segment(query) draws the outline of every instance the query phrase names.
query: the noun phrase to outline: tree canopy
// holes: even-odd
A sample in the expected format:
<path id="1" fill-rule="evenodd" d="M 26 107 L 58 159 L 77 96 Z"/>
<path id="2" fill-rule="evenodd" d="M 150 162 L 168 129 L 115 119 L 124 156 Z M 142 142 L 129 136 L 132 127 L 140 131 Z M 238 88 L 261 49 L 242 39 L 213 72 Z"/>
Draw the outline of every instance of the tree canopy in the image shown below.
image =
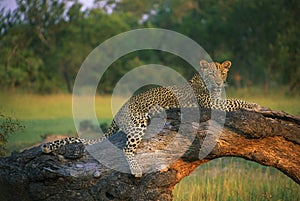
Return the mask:
<path id="1" fill-rule="evenodd" d="M 292 93 L 299 93 L 300 85 L 300 69 L 296 66 L 299 62 L 299 4 L 294 0 L 280 0 L 275 2 L 271 0 L 253 1 L 231 0 L 227 1 L 221 0 L 212 1 L 206 0 L 173 0 L 140 1 L 136 0 L 94 0 L 94 8 L 86 9 L 77 1 L 57 0 L 16 0 L 17 8 L 11 12 L 4 9 L 0 10 L 0 83 L 2 89 L 11 91 L 18 90 L 40 93 L 71 92 L 76 75 L 83 61 L 94 48 L 107 39 L 120 33 L 137 28 L 152 27 L 170 29 L 186 35 L 200 44 L 210 55 L 214 60 L 221 61 L 227 59 L 233 60 L 233 67 L 229 78 L 233 84 L 238 75 L 244 86 L 255 85 L 275 86 L 284 85 L 289 86 Z M 191 72 L 185 62 L 176 56 L 158 51 L 140 51 L 125 56 L 113 64 L 102 80 L 101 93 L 111 93 L 115 82 L 127 71 L 141 64 L 154 63 L 162 64 L 174 67 L 186 76 L 190 76 Z"/>

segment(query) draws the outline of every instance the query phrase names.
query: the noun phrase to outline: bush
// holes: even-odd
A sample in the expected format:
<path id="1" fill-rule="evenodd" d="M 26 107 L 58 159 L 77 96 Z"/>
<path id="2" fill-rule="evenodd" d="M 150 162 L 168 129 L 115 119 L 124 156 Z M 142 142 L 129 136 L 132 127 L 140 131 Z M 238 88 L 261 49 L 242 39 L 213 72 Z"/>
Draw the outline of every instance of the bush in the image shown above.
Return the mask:
<path id="1" fill-rule="evenodd" d="M 20 121 L 12 117 L 9 117 L 3 114 L 0 114 L 0 156 L 4 156 L 6 153 L 6 146 L 8 139 L 9 135 L 13 134 L 18 131 L 24 129 L 24 125 L 22 125 Z"/>

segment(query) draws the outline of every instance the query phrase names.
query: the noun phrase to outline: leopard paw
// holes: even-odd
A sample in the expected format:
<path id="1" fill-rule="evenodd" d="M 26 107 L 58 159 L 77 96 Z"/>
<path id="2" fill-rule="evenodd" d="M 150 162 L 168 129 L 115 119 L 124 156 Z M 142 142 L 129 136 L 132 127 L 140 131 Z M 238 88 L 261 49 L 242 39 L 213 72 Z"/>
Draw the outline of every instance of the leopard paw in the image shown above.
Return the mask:
<path id="1" fill-rule="evenodd" d="M 132 174 L 137 178 L 141 178 L 142 176 L 142 169 L 138 166 L 139 167 L 130 168 L 131 172 L 131 174 Z"/>

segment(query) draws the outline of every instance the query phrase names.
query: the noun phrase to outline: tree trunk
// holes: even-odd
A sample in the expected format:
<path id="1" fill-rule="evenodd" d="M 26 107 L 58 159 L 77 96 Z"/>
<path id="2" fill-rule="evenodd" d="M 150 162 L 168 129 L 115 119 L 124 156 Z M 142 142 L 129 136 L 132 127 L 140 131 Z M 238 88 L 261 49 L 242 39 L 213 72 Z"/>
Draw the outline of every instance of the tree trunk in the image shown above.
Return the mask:
<path id="1" fill-rule="evenodd" d="M 0 159 L 0 187 L 1 191 L 0 200 L 71 200 L 83 200 L 87 201 L 102 200 L 163 200 L 167 201 L 172 200 L 172 191 L 175 185 L 183 178 L 188 175 L 198 166 L 215 158 L 230 156 L 241 157 L 268 166 L 272 166 L 278 169 L 298 183 L 300 183 L 300 119 L 282 112 L 267 110 L 256 112 L 240 110 L 226 114 L 224 128 L 214 121 L 210 120 L 211 110 L 201 109 L 201 116 L 200 123 L 179 122 L 178 110 L 171 110 L 164 128 L 159 134 L 146 137 L 138 149 L 138 158 L 145 174 L 140 178 L 136 178 L 130 174 L 114 170 L 120 168 L 117 164 L 123 159 L 112 157 L 105 147 L 105 142 L 103 145 L 87 147 L 88 153 L 82 144 L 67 145 L 56 154 L 43 154 L 38 146 L 20 153 L 14 153 L 9 157 Z M 125 136 L 119 132 L 109 138 L 109 142 L 120 148 L 125 145 Z M 105 158 L 109 158 L 107 167 L 93 158 L 90 154 L 96 149 Z M 212 145 L 213 149 L 206 157 L 204 148 L 208 145 Z M 183 133 L 178 134 L 178 124 L 185 128 Z M 129 169 L 124 165 L 123 170 Z M 198 157 L 204 154 L 204 158 Z M 157 170 L 162 168 L 164 171 Z M 190 140 L 190 136 L 194 137 Z"/>
<path id="2" fill-rule="evenodd" d="M 66 84 L 67 89 L 69 93 L 72 93 L 71 81 L 70 80 L 68 70 L 69 66 L 68 62 L 63 62 L 65 63 L 61 64 L 61 69 L 63 76 L 64 80 Z"/>

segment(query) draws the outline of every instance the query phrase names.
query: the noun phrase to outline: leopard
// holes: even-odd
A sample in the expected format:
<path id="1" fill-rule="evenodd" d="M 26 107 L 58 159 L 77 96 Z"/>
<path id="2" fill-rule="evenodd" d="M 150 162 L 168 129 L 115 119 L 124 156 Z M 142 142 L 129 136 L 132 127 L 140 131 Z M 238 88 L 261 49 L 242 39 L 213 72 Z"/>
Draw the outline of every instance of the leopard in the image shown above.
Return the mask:
<path id="1" fill-rule="evenodd" d="M 143 172 L 135 157 L 137 149 L 140 144 L 150 122 L 152 117 L 161 112 L 172 108 L 193 107 L 207 108 L 220 110 L 228 112 L 241 109 L 252 110 L 257 110 L 260 106 L 255 103 L 249 103 L 245 101 L 237 99 L 222 99 L 221 97 L 222 89 L 227 78 L 227 74 L 231 66 L 231 61 L 224 61 L 223 63 L 213 62 L 209 62 L 205 60 L 200 60 L 200 66 L 201 74 L 197 73 L 188 81 L 188 84 L 163 87 L 163 86 L 152 88 L 140 94 L 131 97 L 121 108 L 114 117 L 110 126 L 105 133 L 103 137 L 93 140 L 84 139 L 76 137 L 72 137 L 48 143 L 42 145 L 41 148 L 44 153 L 50 153 L 67 144 L 76 143 L 82 143 L 85 145 L 91 145 L 102 141 L 118 131 L 121 130 L 126 134 L 126 146 L 122 149 L 129 166 L 131 174 L 138 178 L 142 176 Z M 195 96 L 196 101 L 193 101 Z"/>

